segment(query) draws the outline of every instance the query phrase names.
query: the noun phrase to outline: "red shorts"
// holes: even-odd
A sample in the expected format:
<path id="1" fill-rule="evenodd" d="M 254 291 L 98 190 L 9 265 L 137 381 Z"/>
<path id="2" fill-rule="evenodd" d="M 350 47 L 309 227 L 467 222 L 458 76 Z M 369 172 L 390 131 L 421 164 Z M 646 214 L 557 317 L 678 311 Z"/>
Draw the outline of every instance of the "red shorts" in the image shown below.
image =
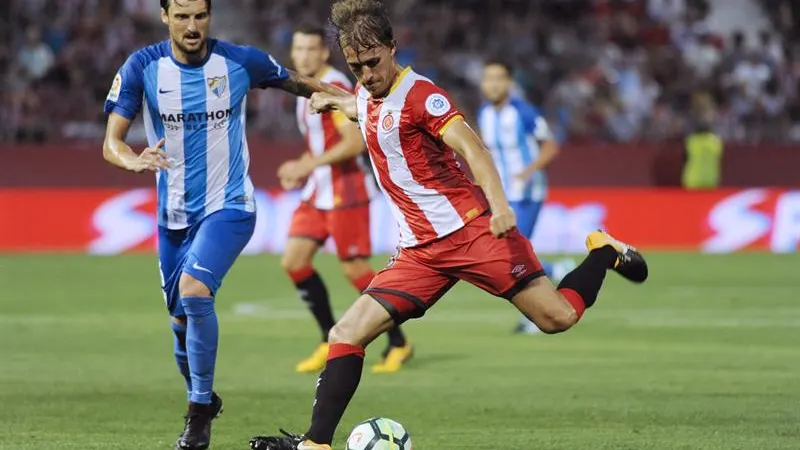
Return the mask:
<path id="1" fill-rule="evenodd" d="M 473 220 L 459 230 L 445 237 L 418 247 L 401 249 L 389 262 L 386 268 L 377 274 L 365 292 L 384 306 L 398 324 L 410 318 L 420 317 L 453 286 L 460 280 L 464 280 L 496 296 L 510 299 L 527 286 L 533 279 L 544 276 L 544 271 L 528 240 L 515 229 L 502 238 L 493 237 L 489 227 L 490 215 L 487 213 Z"/>
<path id="2" fill-rule="evenodd" d="M 369 258 L 371 254 L 370 219 L 370 213 L 369 204 L 360 205 L 331 210 L 321 210 L 306 202 L 302 202 L 294 213 L 289 230 L 289 237 L 304 238 L 316 241 L 319 245 L 323 245 L 328 237 L 332 237 L 336 246 L 338 258 L 343 261 L 359 258 Z"/>

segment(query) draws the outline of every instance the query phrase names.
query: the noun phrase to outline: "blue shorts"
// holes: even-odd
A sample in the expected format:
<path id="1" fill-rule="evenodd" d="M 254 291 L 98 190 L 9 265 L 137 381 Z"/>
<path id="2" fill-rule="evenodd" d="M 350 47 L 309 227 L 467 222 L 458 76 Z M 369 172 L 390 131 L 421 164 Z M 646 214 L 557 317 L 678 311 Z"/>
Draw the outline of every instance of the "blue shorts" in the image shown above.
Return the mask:
<path id="1" fill-rule="evenodd" d="M 253 235 L 257 217 L 254 213 L 231 209 L 224 209 L 213 213 L 189 228 L 174 231 L 164 227 L 159 227 L 158 243 L 159 265 L 163 295 L 170 315 L 174 317 L 181 317 L 185 316 L 179 293 L 179 280 L 183 272 L 204 283 L 214 295 L 220 287 L 222 280 Z"/>
<path id="2" fill-rule="evenodd" d="M 532 238 L 533 232 L 540 212 L 543 204 L 542 201 L 525 200 L 519 201 L 510 202 L 510 205 L 514 211 L 517 219 L 517 227 L 522 235 L 529 239 Z"/>

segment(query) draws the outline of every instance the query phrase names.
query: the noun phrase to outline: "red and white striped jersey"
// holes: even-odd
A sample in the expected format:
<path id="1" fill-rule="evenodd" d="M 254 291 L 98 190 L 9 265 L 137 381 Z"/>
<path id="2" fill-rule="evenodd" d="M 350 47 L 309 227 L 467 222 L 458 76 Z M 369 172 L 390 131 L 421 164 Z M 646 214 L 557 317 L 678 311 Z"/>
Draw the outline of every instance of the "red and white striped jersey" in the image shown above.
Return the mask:
<path id="1" fill-rule="evenodd" d="M 376 189 L 371 174 L 369 174 L 359 156 L 333 165 L 320 166 L 310 175 L 302 193 L 302 199 L 320 209 L 327 210 L 367 203 L 374 196 Z M 307 149 L 312 155 L 319 156 L 340 142 L 341 136 L 337 128 L 350 120 L 340 112 L 313 114 L 308 107 L 308 99 L 298 96 L 296 114 L 299 128 L 306 141 Z M 320 80 L 352 91 L 353 85 L 343 73 L 329 66 Z"/>
<path id="2" fill-rule="evenodd" d="M 399 225 L 401 247 L 414 247 L 453 233 L 488 209 L 487 201 L 481 189 L 470 180 L 460 168 L 453 150 L 443 142 L 441 136 L 454 121 L 463 119 L 462 114 L 453 106 L 448 94 L 428 79 L 406 68 L 399 76 L 385 98 L 371 98 L 367 90 L 361 86 L 356 89 L 358 119 L 377 178 Z"/>

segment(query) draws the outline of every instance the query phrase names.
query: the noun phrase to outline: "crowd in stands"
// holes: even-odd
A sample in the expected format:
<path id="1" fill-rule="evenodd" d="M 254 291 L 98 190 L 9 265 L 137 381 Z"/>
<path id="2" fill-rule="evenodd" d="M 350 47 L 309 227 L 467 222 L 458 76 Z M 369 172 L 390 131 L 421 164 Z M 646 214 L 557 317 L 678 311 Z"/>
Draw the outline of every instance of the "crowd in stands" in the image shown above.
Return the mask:
<path id="1" fill-rule="evenodd" d="M 753 39 L 740 32 L 720 36 L 705 23 L 710 11 L 709 0 L 387 0 L 394 19 L 399 58 L 450 91 L 457 103 L 469 116 L 481 102 L 478 85 L 484 60 L 501 58 L 513 63 L 520 93 L 542 107 L 561 139 L 600 140 L 614 142 L 634 142 L 678 139 L 696 128 L 714 129 L 725 141 L 762 142 L 800 142 L 800 4 L 791 0 L 759 0 L 774 25 Z M 34 141 L 102 138 L 104 121 L 102 105 L 116 71 L 133 50 L 166 37 L 156 0 L 6 0 L 0 8 L 0 141 Z M 214 35 L 261 47 L 288 65 L 288 49 L 294 27 L 301 22 L 323 22 L 329 13 L 329 2 L 310 0 L 217 0 L 214 4 Z M 251 132 L 281 140 L 297 136 L 294 121 L 294 99 L 278 91 L 254 92 L 249 103 Z M 335 64 L 345 70 L 337 50 Z"/>

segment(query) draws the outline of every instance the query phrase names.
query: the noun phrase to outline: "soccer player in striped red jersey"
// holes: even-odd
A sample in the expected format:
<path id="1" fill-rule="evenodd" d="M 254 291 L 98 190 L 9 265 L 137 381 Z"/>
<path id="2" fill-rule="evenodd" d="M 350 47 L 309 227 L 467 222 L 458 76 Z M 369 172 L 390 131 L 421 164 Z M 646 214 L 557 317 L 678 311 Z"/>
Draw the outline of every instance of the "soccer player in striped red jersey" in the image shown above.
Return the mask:
<path id="1" fill-rule="evenodd" d="M 310 356 L 296 366 L 297 372 L 316 372 L 324 368 L 329 350 L 328 335 L 335 322 L 327 290 L 323 280 L 313 267 L 312 258 L 329 237 L 334 240 L 343 273 L 360 293 L 366 289 L 375 275 L 369 263 L 371 252 L 370 219 L 369 203 L 376 191 L 372 175 L 364 167 L 361 157 L 365 148 L 358 128 L 342 112 L 334 111 L 318 115 L 309 109 L 308 99 L 297 97 L 297 124 L 305 139 L 307 150 L 300 158 L 286 162 L 279 169 L 278 174 L 283 186 L 288 189 L 299 187 L 303 179 L 308 179 L 302 192 L 302 203 L 295 212 L 289 230 L 289 237 L 282 261 L 283 266 L 315 318 L 321 331 L 322 341 Z M 352 92 L 353 86 L 348 77 L 328 64 L 330 53 L 325 41 L 325 30 L 321 26 L 305 25 L 298 28 L 293 35 L 291 58 L 297 72 Z M 412 348 L 398 326 L 388 330 L 389 343 L 380 362 L 372 368 L 374 373 L 396 372 L 412 354 Z"/>
<path id="2" fill-rule="evenodd" d="M 360 84 L 355 95 L 311 95 L 311 107 L 319 111 L 337 110 L 358 121 L 378 180 L 393 210 L 401 231 L 400 250 L 331 330 L 328 362 L 318 381 L 310 429 L 302 435 L 255 437 L 249 441 L 253 450 L 330 450 L 334 432 L 361 379 L 365 347 L 385 330 L 408 319 L 420 317 L 461 279 L 507 300 L 546 333 L 560 333 L 572 327 L 595 301 L 608 269 L 612 269 L 637 284 L 647 279 L 647 266 L 642 256 L 633 248 L 598 230 L 587 237 L 588 254 L 584 261 L 555 288 L 546 277 L 528 240 L 516 228 L 516 218 L 504 193 L 500 177 L 484 144 L 467 124 L 445 91 L 410 69 L 399 67 L 394 57 L 396 45 L 387 12 L 378 0 L 341 0 L 333 5 L 331 21 L 338 31 L 338 41 L 347 62 Z M 475 177 L 474 184 L 460 168 L 454 154 L 462 155 Z"/>

